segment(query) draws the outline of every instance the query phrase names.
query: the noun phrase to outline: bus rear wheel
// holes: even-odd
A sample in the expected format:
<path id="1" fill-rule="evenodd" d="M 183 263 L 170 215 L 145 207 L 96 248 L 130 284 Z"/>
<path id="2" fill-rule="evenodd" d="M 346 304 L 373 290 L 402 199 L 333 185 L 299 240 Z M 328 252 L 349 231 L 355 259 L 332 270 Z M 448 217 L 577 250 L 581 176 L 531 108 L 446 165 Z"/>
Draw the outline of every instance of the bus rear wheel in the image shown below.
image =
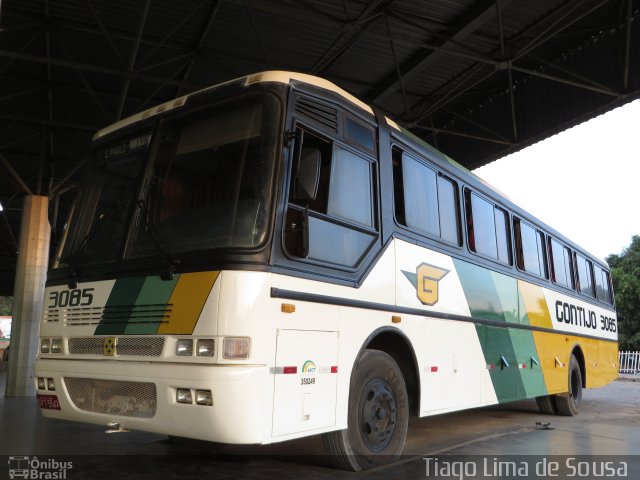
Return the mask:
<path id="1" fill-rule="evenodd" d="M 548 395 L 544 396 L 536 397 L 536 402 L 541 413 L 546 414 L 552 415 L 557 414 L 557 408 L 556 408 L 554 396 Z"/>
<path id="2" fill-rule="evenodd" d="M 582 375 L 577 358 L 572 354 L 569 362 L 568 383 L 569 390 L 567 394 L 561 394 L 554 396 L 555 405 L 559 415 L 570 416 L 574 416 L 578 414 L 580 405 L 582 398 Z"/>
<path id="3" fill-rule="evenodd" d="M 372 350 L 365 350 L 356 361 L 350 389 L 348 411 L 348 429 L 324 434 L 322 439 L 326 452 L 331 455 L 334 467 L 357 471 L 366 469 L 395 460 L 402 451 L 407 434 L 409 417 L 408 398 L 405 382 L 399 367 L 392 357 L 382 351 Z"/>

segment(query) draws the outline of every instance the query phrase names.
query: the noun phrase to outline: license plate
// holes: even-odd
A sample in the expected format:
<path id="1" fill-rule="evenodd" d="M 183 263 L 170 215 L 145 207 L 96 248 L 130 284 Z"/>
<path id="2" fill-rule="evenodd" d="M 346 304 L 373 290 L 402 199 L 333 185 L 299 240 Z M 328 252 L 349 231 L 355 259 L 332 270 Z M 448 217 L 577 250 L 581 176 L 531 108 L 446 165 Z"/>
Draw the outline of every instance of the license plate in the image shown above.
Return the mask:
<path id="1" fill-rule="evenodd" d="M 37 394 L 37 398 L 40 408 L 45 409 L 61 410 L 60 404 L 56 395 L 49 395 Z"/>

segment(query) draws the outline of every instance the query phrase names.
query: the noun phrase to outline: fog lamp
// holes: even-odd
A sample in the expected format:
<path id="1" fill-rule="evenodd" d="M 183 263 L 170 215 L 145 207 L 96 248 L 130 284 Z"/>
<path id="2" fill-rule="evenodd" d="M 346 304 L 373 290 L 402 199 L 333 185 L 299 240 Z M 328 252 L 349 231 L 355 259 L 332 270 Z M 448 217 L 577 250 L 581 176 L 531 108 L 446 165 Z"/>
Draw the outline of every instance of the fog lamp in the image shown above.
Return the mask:
<path id="1" fill-rule="evenodd" d="M 50 349 L 51 353 L 61 353 L 62 351 L 62 338 L 53 338 L 51 341 L 51 345 Z"/>

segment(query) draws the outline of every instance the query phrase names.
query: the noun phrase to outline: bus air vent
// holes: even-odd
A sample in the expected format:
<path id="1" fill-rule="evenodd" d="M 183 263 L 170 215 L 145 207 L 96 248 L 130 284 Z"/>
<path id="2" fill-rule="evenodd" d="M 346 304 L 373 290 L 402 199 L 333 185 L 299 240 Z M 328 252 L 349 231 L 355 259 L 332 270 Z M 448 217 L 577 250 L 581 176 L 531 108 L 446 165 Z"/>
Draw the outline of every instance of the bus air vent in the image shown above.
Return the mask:
<path id="1" fill-rule="evenodd" d="M 306 97 L 299 97 L 296 102 L 295 108 L 296 112 L 301 114 L 330 129 L 332 132 L 337 133 L 338 129 L 337 109 Z"/>

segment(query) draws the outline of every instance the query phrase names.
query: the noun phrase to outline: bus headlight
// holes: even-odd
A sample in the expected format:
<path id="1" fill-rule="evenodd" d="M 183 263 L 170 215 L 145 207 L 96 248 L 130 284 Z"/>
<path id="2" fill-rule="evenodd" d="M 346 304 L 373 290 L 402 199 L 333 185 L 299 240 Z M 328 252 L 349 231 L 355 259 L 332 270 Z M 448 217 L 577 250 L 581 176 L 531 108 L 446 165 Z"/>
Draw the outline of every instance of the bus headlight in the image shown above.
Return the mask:
<path id="1" fill-rule="evenodd" d="M 191 404 L 193 403 L 191 390 L 190 389 L 178 388 L 176 391 L 176 400 L 178 403 Z"/>
<path id="2" fill-rule="evenodd" d="M 223 359 L 243 360 L 249 358 L 250 344 L 250 339 L 247 337 L 225 337 L 223 341 Z"/>
<path id="3" fill-rule="evenodd" d="M 192 356 L 193 352 L 193 339 L 178 339 L 176 345 L 176 356 Z"/>
<path id="4" fill-rule="evenodd" d="M 37 377 L 37 389 L 40 390 L 44 390 L 46 389 L 46 385 L 45 378 L 41 377 Z"/>
<path id="5" fill-rule="evenodd" d="M 41 338 L 40 343 L 40 353 L 48 353 L 50 352 L 50 348 L 51 340 L 48 338 Z"/>
<path id="6" fill-rule="evenodd" d="M 212 394 L 210 390 L 196 390 L 196 404 L 201 405 L 212 406 L 213 404 L 212 398 Z"/>
<path id="7" fill-rule="evenodd" d="M 213 357 L 215 353 L 215 343 L 214 339 L 198 339 L 196 345 L 196 352 L 197 356 Z"/>
<path id="8" fill-rule="evenodd" d="M 54 338 L 52 339 L 51 340 L 50 349 L 51 353 L 61 353 L 62 351 L 62 338 Z"/>

